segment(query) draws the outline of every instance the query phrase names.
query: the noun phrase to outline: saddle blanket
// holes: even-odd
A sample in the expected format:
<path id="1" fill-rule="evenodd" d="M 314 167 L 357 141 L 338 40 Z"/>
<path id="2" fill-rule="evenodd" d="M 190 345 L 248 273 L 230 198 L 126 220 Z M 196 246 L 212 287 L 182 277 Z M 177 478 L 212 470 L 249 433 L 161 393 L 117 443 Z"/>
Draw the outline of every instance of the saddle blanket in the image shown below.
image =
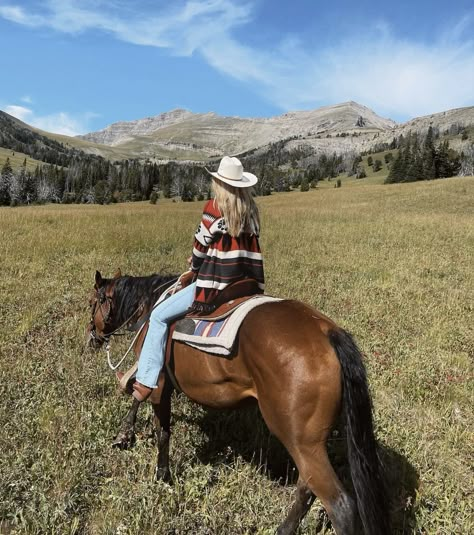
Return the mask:
<path id="1" fill-rule="evenodd" d="M 233 310 L 231 314 L 213 321 L 197 318 L 186 318 L 177 322 L 172 338 L 205 352 L 226 356 L 230 355 L 239 329 L 242 322 L 251 310 L 262 304 L 281 301 L 281 299 L 263 295 L 257 295 L 247 300 Z"/>

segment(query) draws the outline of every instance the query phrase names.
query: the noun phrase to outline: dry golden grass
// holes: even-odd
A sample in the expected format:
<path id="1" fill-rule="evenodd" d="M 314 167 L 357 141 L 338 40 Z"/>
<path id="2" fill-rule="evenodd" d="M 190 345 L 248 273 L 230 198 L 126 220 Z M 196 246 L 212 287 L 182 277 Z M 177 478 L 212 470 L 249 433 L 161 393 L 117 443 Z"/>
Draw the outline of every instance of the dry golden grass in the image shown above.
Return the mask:
<path id="1" fill-rule="evenodd" d="M 29 156 L 23 153 L 0 147 L 0 171 L 8 157 L 13 170 L 18 170 L 23 164 L 26 158 L 26 164 L 27 170 L 33 172 L 36 168 L 38 166 L 44 165 L 44 162 L 33 159 Z"/>
<path id="2" fill-rule="evenodd" d="M 182 272 L 202 205 L 159 201 L 156 207 L 147 203 L 106 206 L 47 206 L 0 209 L 0 393 L 2 401 L 0 407 L 0 533 L 124 533 L 271 534 L 283 518 L 291 502 L 294 485 L 278 483 L 277 476 L 292 478 L 292 467 L 274 439 L 269 436 L 255 411 L 216 413 L 205 411 L 179 396 L 175 399 L 172 450 L 173 487 L 152 482 L 156 453 L 150 437 L 149 408 L 143 410 L 138 423 L 139 437 L 136 447 L 128 452 L 111 451 L 109 444 L 130 401 L 117 395 L 114 376 L 108 371 L 103 354 L 82 353 L 83 331 L 88 319 L 87 298 L 96 267 L 109 277 L 119 265 L 126 274 L 141 275 L 157 271 Z M 378 433 L 391 474 L 396 533 L 473 533 L 473 321 L 474 180 L 468 177 L 413 184 L 332 188 L 282 194 L 260 199 L 268 294 L 295 297 L 316 306 L 355 335 L 365 355 L 373 393 Z M 302 526 L 302 533 L 331 532 L 316 503 Z M 331 449 L 336 465 L 344 469 L 335 442 Z"/>

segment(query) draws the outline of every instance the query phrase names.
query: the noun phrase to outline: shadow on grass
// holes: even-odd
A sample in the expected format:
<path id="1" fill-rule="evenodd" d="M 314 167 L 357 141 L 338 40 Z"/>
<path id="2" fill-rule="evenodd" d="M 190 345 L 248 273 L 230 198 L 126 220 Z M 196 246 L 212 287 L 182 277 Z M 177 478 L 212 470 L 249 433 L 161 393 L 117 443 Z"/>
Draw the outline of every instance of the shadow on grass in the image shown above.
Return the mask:
<path id="1" fill-rule="evenodd" d="M 254 466 L 273 481 L 277 482 L 283 485 L 296 483 L 298 475 L 294 462 L 278 439 L 270 433 L 256 406 L 251 406 L 236 410 L 206 410 L 197 423 L 207 440 L 201 445 L 197 453 L 200 462 L 214 464 L 220 463 L 231 464 L 237 456 Z"/>
<path id="2" fill-rule="evenodd" d="M 197 453 L 199 462 L 213 464 L 232 464 L 237 456 L 252 465 L 268 478 L 282 485 L 295 484 L 298 477 L 298 472 L 293 461 L 279 440 L 270 433 L 257 407 L 253 406 L 244 409 L 223 411 L 206 410 L 196 422 L 207 440 L 199 446 Z M 394 534 L 411 534 L 416 526 L 414 506 L 416 493 L 419 483 L 419 476 L 416 470 L 403 455 L 388 447 L 380 444 L 380 455 L 385 468 L 387 484 L 392 504 L 392 528 Z M 328 441 L 328 450 L 331 461 L 343 484 L 353 496 L 354 494 L 347 461 L 346 440 L 339 425 Z"/>

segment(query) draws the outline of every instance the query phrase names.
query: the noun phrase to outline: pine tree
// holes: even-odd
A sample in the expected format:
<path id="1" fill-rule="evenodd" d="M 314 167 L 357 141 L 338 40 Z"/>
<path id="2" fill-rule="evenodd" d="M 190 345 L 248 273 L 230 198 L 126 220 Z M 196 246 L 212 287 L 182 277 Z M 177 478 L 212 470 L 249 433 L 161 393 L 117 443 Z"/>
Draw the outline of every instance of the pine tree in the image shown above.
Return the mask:
<path id="1" fill-rule="evenodd" d="M 402 150 L 400 149 L 397 156 L 392 165 L 389 174 L 386 179 L 384 183 L 396 183 L 401 182 L 402 178 L 403 160 Z"/>
<path id="2" fill-rule="evenodd" d="M 0 206 L 9 205 L 11 201 L 10 192 L 11 183 L 13 179 L 13 171 L 10 162 L 8 156 L 2 168 L 0 176 Z"/>
<path id="3" fill-rule="evenodd" d="M 420 152 L 418 138 L 416 133 L 408 138 L 411 145 L 409 154 L 405 156 L 406 171 L 405 176 L 405 182 L 414 182 L 422 178 L 418 176 L 419 174 L 419 170 Z"/>
<path id="4" fill-rule="evenodd" d="M 453 176 L 457 174 L 460 168 L 460 158 L 457 152 L 454 151 L 449 148 L 449 141 L 447 140 L 441 144 L 436 152 L 435 158 L 436 174 L 436 178 L 441 178 Z"/>
<path id="5" fill-rule="evenodd" d="M 433 130 L 431 126 L 430 126 L 427 133 L 423 147 L 422 153 L 423 167 L 423 178 L 427 180 L 436 178 L 436 168 L 435 161 L 436 153 L 434 143 Z"/>
<path id="6" fill-rule="evenodd" d="M 194 201 L 195 192 L 193 184 L 188 178 L 184 182 L 182 187 L 181 198 L 183 202 L 190 202 Z"/>
<path id="7" fill-rule="evenodd" d="M 410 137 L 407 137 L 404 147 L 400 148 L 400 155 L 401 159 L 399 173 L 400 178 L 399 182 L 407 182 L 409 177 L 408 176 L 408 171 L 412 161 L 411 141 Z"/>

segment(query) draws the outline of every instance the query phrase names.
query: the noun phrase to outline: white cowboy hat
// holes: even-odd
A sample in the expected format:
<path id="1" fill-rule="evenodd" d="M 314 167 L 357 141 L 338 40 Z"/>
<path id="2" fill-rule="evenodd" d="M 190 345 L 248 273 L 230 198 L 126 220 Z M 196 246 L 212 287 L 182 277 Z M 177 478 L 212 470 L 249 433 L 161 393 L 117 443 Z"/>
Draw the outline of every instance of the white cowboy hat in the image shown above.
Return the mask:
<path id="1" fill-rule="evenodd" d="M 217 179 L 232 186 L 240 188 L 250 187 L 256 184 L 259 179 L 251 173 L 243 171 L 242 163 L 235 157 L 224 156 L 219 165 L 217 172 L 212 172 L 205 168 L 207 172 Z"/>

